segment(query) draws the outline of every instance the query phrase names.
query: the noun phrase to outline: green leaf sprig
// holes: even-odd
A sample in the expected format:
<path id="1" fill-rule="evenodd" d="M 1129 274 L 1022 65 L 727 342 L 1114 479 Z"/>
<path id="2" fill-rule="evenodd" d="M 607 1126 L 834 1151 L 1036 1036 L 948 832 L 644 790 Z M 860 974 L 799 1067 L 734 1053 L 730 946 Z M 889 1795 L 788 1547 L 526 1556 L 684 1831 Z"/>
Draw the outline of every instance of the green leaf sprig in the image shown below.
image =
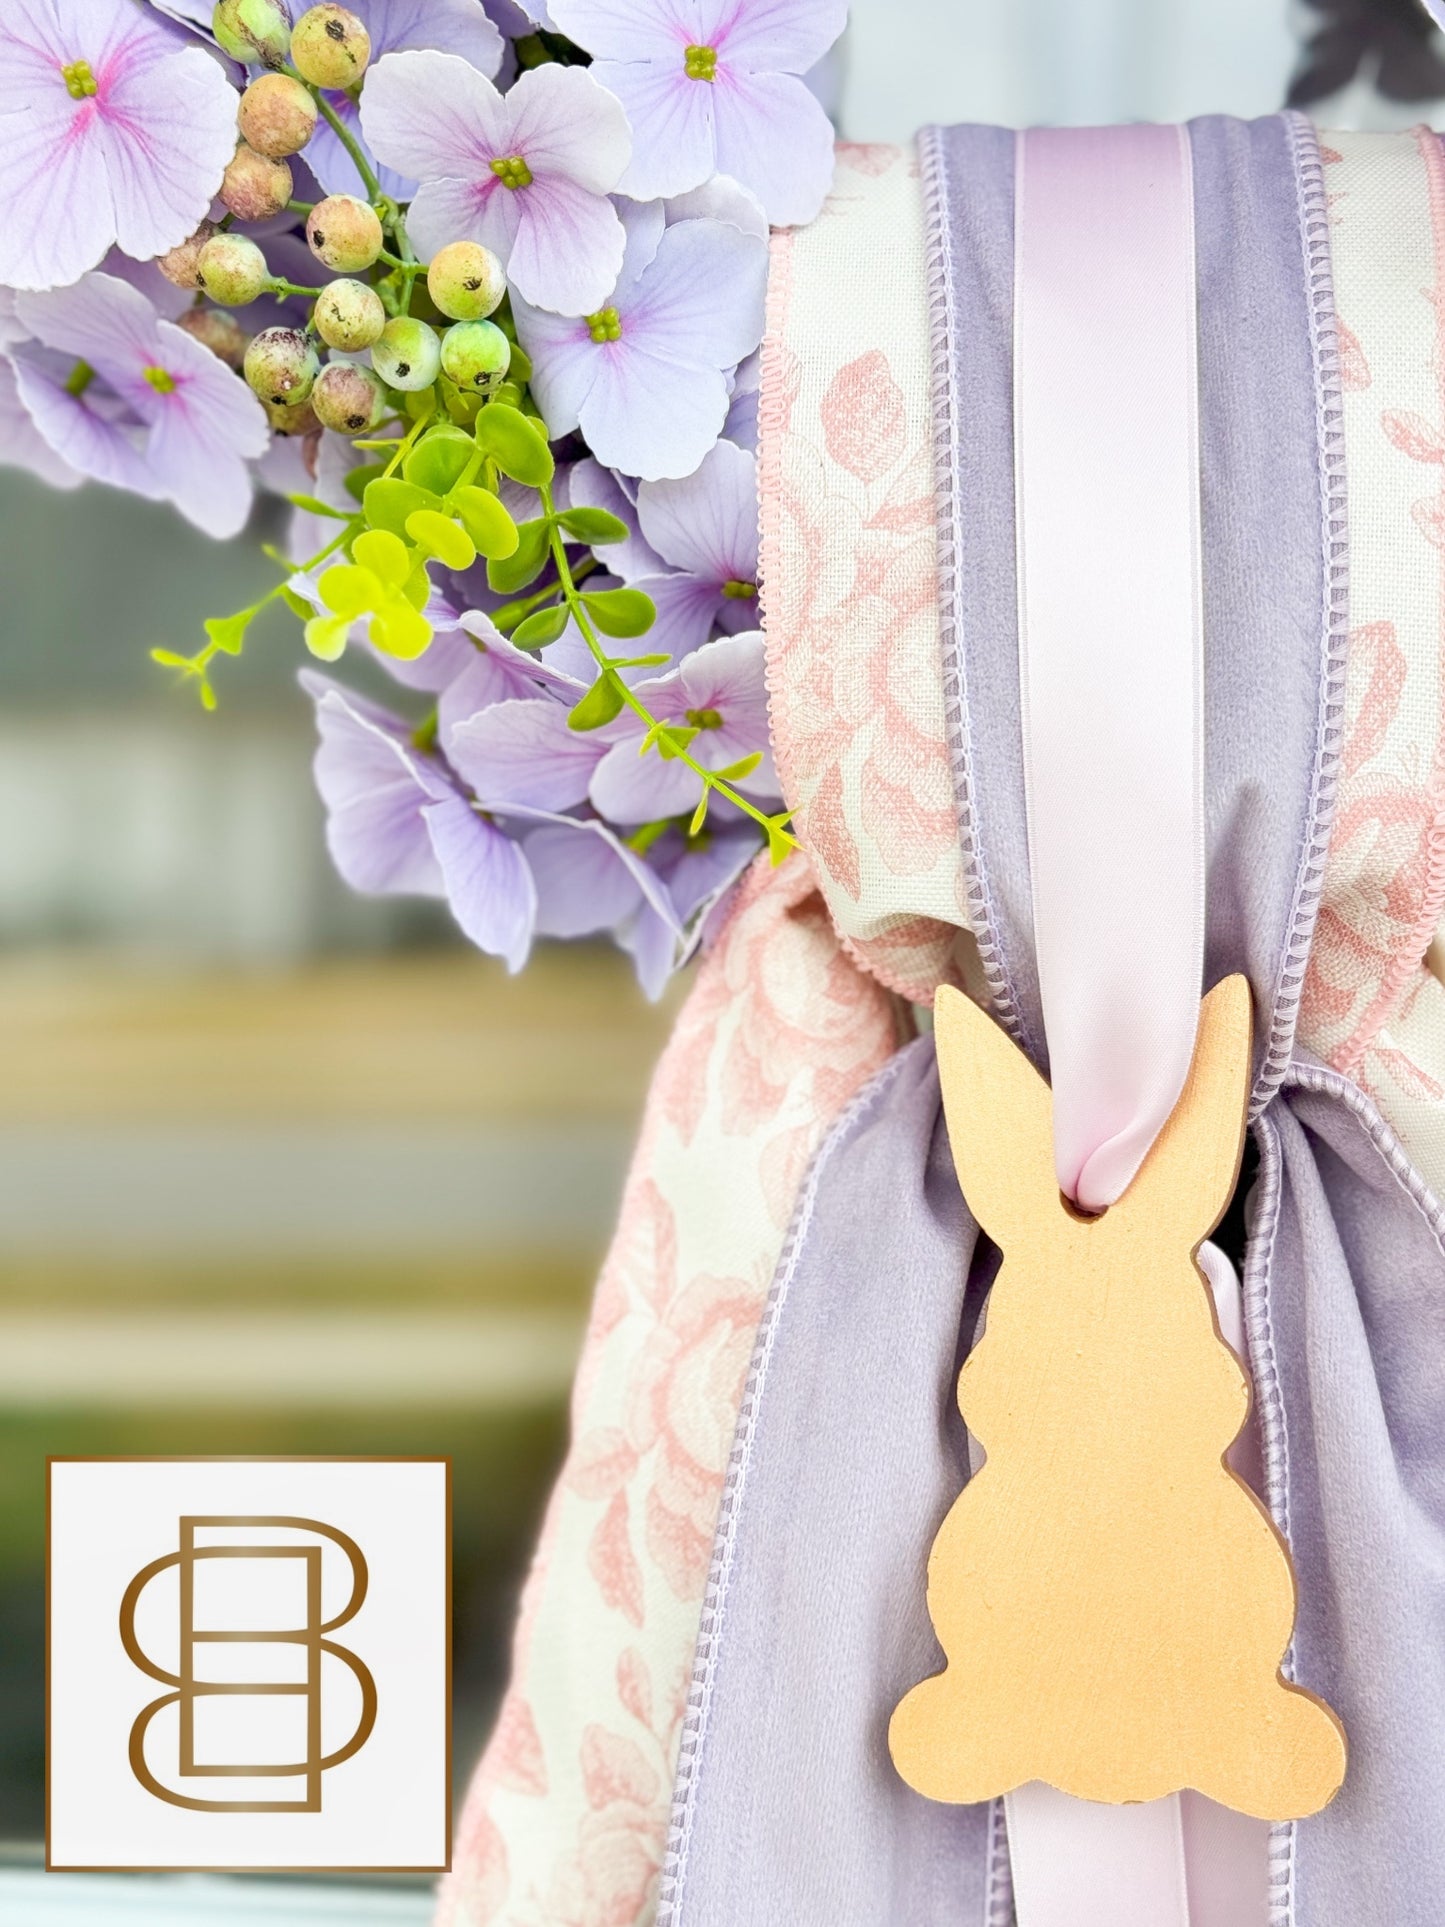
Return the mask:
<path id="1" fill-rule="evenodd" d="M 335 555 L 335 562 L 317 578 L 319 614 L 283 583 L 247 610 L 206 622 L 207 644 L 191 658 L 155 649 L 154 659 L 198 679 L 203 705 L 216 706 L 207 670 L 217 653 L 239 654 L 252 619 L 280 596 L 304 619 L 307 648 L 326 661 L 341 655 L 354 622 L 366 619 L 373 646 L 400 659 L 414 659 L 430 645 L 433 630 L 425 615 L 431 562 L 461 572 L 483 557 L 492 590 L 516 598 L 495 613 L 497 625 L 519 649 L 540 652 L 575 623 L 597 667 L 597 676 L 568 713 L 573 731 L 597 730 L 629 710 L 645 727 L 639 752 L 680 761 L 698 777 L 703 789 L 686 834 L 702 835 L 713 799 L 720 797 L 760 826 L 775 864 L 797 846 L 787 810 L 771 815 L 736 788 L 761 762 L 757 752 L 720 771 L 707 767 L 691 753 L 698 727 L 655 717 L 620 672 L 668 663 L 667 653 L 610 653 L 607 643 L 637 641 L 653 628 L 657 611 L 650 597 L 636 587 L 586 588 L 596 556 L 574 562 L 568 547 L 593 550 L 627 538 L 626 524 L 605 510 L 585 506 L 557 509 L 552 490 L 555 465 L 544 427 L 512 381 L 490 399 L 460 398 L 443 382 L 405 399 L 411 423 L 403 437 L 357 442 L 358 450 L 387 454 L 385 465 L 361 464 L 347 479 L 360 511 L 349 517 L 309 496 L 294 497 L 297 506 L 343 521 L 335 538 L 301 567 L 309 571 Z M 499 495 L 502 477 L 536 491 L 541 513 L 518 524 Z M 550 567 L 554 578 L 539 590 L 532 587 Z"/>

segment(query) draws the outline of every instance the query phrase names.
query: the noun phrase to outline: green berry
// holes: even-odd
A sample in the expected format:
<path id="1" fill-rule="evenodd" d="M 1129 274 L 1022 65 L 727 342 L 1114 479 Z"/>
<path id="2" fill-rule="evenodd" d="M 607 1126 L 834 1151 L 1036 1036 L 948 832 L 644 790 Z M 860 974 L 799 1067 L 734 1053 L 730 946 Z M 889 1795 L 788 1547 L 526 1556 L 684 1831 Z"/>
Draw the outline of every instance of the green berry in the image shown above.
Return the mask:
<path id="1" fill-rule="evenodd" d="M 222 231 L 209 239 L 201 249 L 197 270 L 198 285 L 215 300 L 226 306 L 245 306 L 264 291 L 270 280 L 269 268 L 260 247 L 247 236 Z"/>
<path id="2" fill-rule="evenodd" d="M 320 370 L 319 357 L 305 330 L 273 325 L 255 336 L 245 353 L 243 373 L 249 385 L 264 400 L 277 405 L 293 405 L 302 401 L 309 395 Z"/>
<path id="3" fill-rule="evenodd" d="M 282 160 L 306 147 L 316 127 L 319 112 L 314 97 L 304 85 L 291 76 L 271 71 L 252 80 L 241 96 L 237 119 L 242 137 L 258 154 Z"/>
<path id="4" fill-rule="evenodd" d="M 441 360 L 441 347 L 435 330 L 419 318 L 396 317 L 387 323 L 371 351 L 372 365 L 389 386 L 405 391 L 416 391 L 430 387 L 436 378 Z"/>
<path id="5" fill-rule="evenodd" d="M 510 363 L 511 347 L 506 335 L 492 322 L 485 320 L 458 322 L 447 330 L 442 343 L 441 362 L 443 371 L 460 388 L 480 393 L 488 393 L 504 379 Z"/>
<path id="6" fill-rule="evenodd" d="M 225 54 L 245 65 L 260 64 L 273 68 L 280 67 L 287 57 L 291 34 L 289 12 L 276 0 L 219 0 L 212 13 L 212 31 Z"/>
<path id="7" fill-rule="evenodd" d="M 231 314 L 216 308 L 201 307 L 187 310 L 179 319 L 178 325 L 234 370 L 241 368 L 249 337 Z"/>
<path id="8" fill-rule="evenodd" d="M 344 274 L 354 273 L 371 265 L 377 259 L 383 244 L 383 232 L 377 215 L 367 202 L 346 194 L 328 196 L 314 207 L 306 222 L 307 241 L 312 251 L 327 267 Z"/>
<path id="9" fill-rule="evenodd" d="M 371 55 L 370 36 L 364 23 L 345 7 L 328 2 L 314 6 L 301 15 L 291 34 L 291 60 L 300 76 L 313 85 L 336 91 L 352 87 L 362 78 Z"/>
<path id="10" fill-rule="evenodd" d="M 285 210 L 293 194 L 293 176 L 286 161 L 259 154 L 242 140 L 225 171 L 220 188 L 220 197 L 226 207 L 240 220 L 248 223 L 267 221 Z"/>
<path id="11" fill-rule="evenodd" d="M 198 272 L 200 254 L 206 244 L 218 231 L 215 223 L 205 219 L 189 237 L 167 253 L 159 257 L 156 264 L 166 279 L 178 287 L 194 290 L 200 287 Z"/>
<path id="12" fill-rule="evenodd" d="M 329 362 L 321 371 L 310 394 L 310 405 L 323 426 L 348 435 L 361 435 L 378 425 L 386 411 L 386 394 L 383 384 L 371 370 L 351 363 Z"/>
<path id="13" fill-rule="evenodd" d="M 313 323 L 322 340 L 330 347 L 347 352 L 358 352 L 372 346 L 379 338 L 386 324 L 386 314 L 382 301 L 374 289 L 357 280 L 341 278 L 328 283 L 316 301 L 313 313 Z"/>
<path id="14" fill-rule="evenodd" d="M 488 248 L 472 241 L 459 241 L 442 248 L 432 260 L 427 273 L 427 287 L 432 300 L 442 314 L 456 321 L 474 321 L 492 315 L 506 293 L 506 281 L 500 260 Z"/>

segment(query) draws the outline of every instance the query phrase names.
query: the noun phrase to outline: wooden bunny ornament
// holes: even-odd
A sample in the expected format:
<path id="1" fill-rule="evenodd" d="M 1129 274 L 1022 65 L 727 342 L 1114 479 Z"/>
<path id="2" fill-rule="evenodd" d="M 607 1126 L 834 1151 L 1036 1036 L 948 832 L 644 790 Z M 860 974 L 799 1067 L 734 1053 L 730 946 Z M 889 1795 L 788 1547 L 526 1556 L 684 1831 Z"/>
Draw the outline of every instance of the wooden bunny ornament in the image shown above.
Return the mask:
<path id="1" fill-rule="evenodd" d="M 1196 1253 L 1225 1210 L 1239 1171 L 1250 1073 L 1250 997 L 1241 976 L 1224 980 L 1204 999 L 1191 1074 L 1176 1108 L 1124 1197 L 1098 1218 L 1084 1218 L 1060 1197 L 1053 1161 L 1050 1089 L 995 1022 L 952 987 L 938 991 L 936 1043 L 952 1153 L 969 1208 L 1004 1252 L 984 1335 L 960 1373 L 959 1408 L 987 1456 L 939 1528 L 928 1566 L 928 1609 L 949 1665 L 907 1693 L 890 1721 L 889 1748 L 903 1780 L 933 1800 L 983 1801 L 1036 1779 L 1093 1802 L 1142 1802 L 1189 1787 L 1245 1814 L 1278 1821 L 1317 1812 L 1341 1786 L 1346 1762 L 1345 1734 L 1331 1710 L 1278 1671 L 1294 1627 L 1294 1581 L 1286 1547 L 1260 1503 L 1223 1462 L 1249 1411 L 1248 1380 L 1221 1338 Z"/>

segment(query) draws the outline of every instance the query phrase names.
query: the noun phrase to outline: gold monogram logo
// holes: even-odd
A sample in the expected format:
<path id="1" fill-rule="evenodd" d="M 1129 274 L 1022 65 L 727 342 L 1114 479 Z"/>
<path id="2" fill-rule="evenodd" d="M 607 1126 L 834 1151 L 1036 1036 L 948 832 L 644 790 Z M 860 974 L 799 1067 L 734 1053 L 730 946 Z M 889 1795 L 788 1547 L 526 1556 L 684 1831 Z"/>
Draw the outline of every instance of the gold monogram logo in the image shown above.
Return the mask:
<path id="1" fill-rule="evenodd" d="M 132 1773 L 149 1793 L 173 1806 L 209 1812 L 320 1812 L 322 1774 L 356 1755 L 371 1736 L 377 1709 L 376 1683 L 357 1655 L 327 1637 L 356 1616 L 366 1597 L 369 1573 L 361 1549 L 349 1535 L 315 1519 L 283 1515 L 181 1515 L 178 1524 L 179 1548 L 142 1567 L 126 1588 L 119 1615 L 121 1643 L 135 1667 L 170 1689 L 144 1707 L 131 1728 L 128 1751 Z M 293 1798 L 200 1798 L 163 1783 L 147 1754 L 147 1735 L 171 1706 L 175 1713 L 175 1775 L 179 1780 L 300 1780 L 302 1792 Z M 360 1704 L 350 1736 L 330 1751 L 323 1751 L 323 1685 L 329 1659 L 351 1674 Z M 167 1611 L 142 1604 L 147 1586 L 174 1567 L 177 1573 L 176 1668 L 171 1671 L 147 1655 L 137 1634 L 137 1611 L 148 1617 L 151 1643 L 172 1635 Z M 350 1586 L 339 1611 L 322 1616 L 329 1547 L 338 1548 L 350 1568 Z M 228 1612 L 251 1615 L 249 1623 L 216 1623 Z"/>

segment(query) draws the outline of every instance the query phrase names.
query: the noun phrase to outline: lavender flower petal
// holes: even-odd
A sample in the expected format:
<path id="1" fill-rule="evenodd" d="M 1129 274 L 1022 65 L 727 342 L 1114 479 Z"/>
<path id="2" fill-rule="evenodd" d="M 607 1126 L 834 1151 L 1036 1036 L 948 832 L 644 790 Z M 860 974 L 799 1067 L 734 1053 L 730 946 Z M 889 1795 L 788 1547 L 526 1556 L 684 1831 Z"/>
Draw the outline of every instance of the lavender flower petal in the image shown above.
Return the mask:
<path id="1" fill-rule="evenodd" d="M 641 200 L 676 195 L 700 187 L 717 168 L 713 87 L 686 79 L 676 46 L 669 62 L 597 60 L 590 71 L 621 103 L 633 128 L 645 130 L 646 138 L 635 145 L 632 158 L 619 184 L 622 191 Z"/>
<path id="2" fill-rule="evenodd" d="M 554 826 L 537 829 L 525 838 L 525 852 L 536 882 L 538 902 L 537 935 L 573 939 L 613 930 L 643 907 L 645 900 L 638 878 L 612 840 L 588 833 L 596 826 L 579 822 L 575 827 Z"/>
<path id="3" fill-rule="evenodd" d="M 598 740 L 599 732 L 571 731 L 565 705 L 546 698 L 539 700 L 503 700 L 450 727 L 443 743 L 448 759 L 484 806 L 502 810 L 515 803 L 563 812 L 585 801 L 592 775 L 607 750 L 607 742 Z"/>
<path id="4" fill-rule="evenodd" d="M 6 279 L 29 290 L 72 283 L 117 243 L 137 256 L 152 256 L 178 244 L 206 213 L 235 144 L 235 94 L 219 64 L 155 15 L 124 0 L 88 0 L 85 6 L 61 8 L 44 0 L 8 0 L 0 24 L 0 203 L 6 210 Z M 80 61 L 88 65 L 95 91 L 72 96 L 64 72 Z"/>
<path id="5" fill-rule="evenodd" d="M 719 90 L 714 104 L 717 169 L 735 177 L 765 204 L 771 222 L 783 226 L 805 223 L 816 217 L 831 186 L 834 166 L 834 131 L 825 112 L 803 81 L 787 74 L 738 73 L 728 87 Z"/>
<path id="6" fill-rule="evenodd" d="M 758 573 L 758 497 L 755 459 L 729 442 L 719 442 L 687 478 L 644 482 L 638 491 L 638 519 L 646 539 L 668 565 L 719 585 L 730 580 L 755 584 Z"/>
<path id="7" fill-rule="evenodd" d="M 85 477 L 58 455 L 41 433 L 19 394 L 15 366 L 10 359 L 0 356 L 0 464 L 28 471 L 55 489 L 71 490 L 79 486 Z"/>
<path id="8" fill-rule="evenodd" d="M 365 894 L 444 895 L 441 867 L 419 811 L 431 798 L 417 774 L 417 757 L 406 748 L 398 721 L 315 672 L 303 671 L 300 680 L 315 702 L 319 744 L 313 765 L 317 787 L 328 812 L 326 840 L 338 872 L 353 889 Z"/>
<path id="9" fill-rule="evenodd" d="M 777 73 L 801 75 L 819 62 L 842 33 L 847 23 L 847 0 L 740 0 L 698 0 L 697 25 L 703 43 L 724 49 L 728 65 L 749 73 Z"/>
<path id="10" fill-rule="evenodd" d="M 512 972 L 520 970 L 530 950 L 536 912 L 536 890 L 521 847 L 456 794 L 424 806 L 421 814 L 442 875 L 449 907 L 463 933 L 484 952 L 502 957 Z"/>
<path id="11" fill-rule="evenodd" d="M 408 224 L 423 255 L 459 238 L 475 239 L 499 252 L 516 293 L 542 309 L 583 312 L 599 306 L 621 269 L 624 236 L 620 220 L 608 201 L 630 153 L 630 134 L 622 108 L 585 69 L 551 64 L 523 73 L 505 97 L 479 72 L 452 55 L 420 51 L 386 55 L 368 76 L 361 117 L 373 149 L 389 164 L 422 181 Z M 508 184 L 508 168 L 495 172 L 493 162 L 524 170 L 526 178 Z"/>
<path id="12" fill-rule="evenodd" d="M 124 419 L 115 405 L 105 406 L 107 398 L 88 391 L 79 397 L 67 392 L 63 379 L 23 351 L 13 362 L 17 396 L 43 442 L 75 473 L 153 500 L 161 493 L 140 445 L 140 426 Z"/>

